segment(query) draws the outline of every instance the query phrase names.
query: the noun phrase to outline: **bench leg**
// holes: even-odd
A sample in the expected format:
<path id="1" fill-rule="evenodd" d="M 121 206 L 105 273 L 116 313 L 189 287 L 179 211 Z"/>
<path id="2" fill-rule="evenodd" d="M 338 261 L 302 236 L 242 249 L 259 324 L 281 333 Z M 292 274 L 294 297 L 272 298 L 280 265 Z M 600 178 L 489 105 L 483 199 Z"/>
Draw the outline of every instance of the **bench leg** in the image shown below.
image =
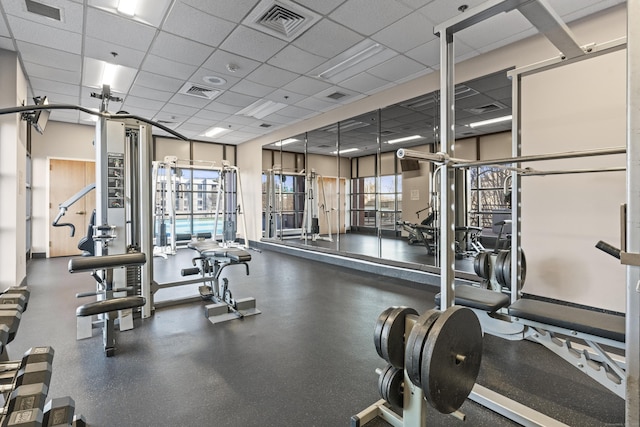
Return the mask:
<path id="1" fill-rule="evenodd" d="M 93 321 L 92 316 L 88 316 L 84 317 L 77 317 L 77 340 L 87 339 L 92 337 L 92 333 Z"/>

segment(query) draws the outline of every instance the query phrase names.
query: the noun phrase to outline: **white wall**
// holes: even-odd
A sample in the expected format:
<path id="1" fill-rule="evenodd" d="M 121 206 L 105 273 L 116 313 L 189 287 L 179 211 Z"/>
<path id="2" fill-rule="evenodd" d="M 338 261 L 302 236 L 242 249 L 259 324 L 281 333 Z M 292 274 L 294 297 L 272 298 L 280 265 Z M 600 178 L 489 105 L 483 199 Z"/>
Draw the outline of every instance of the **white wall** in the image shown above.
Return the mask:
<path id="1" fill-rule="evenodd" d="M 95 136 L 95 126 L 73 124 L 50 121 L 46 126 L 44 134 L 32 133 L 32 193 L 33 197 L 32 212 L 32 253 L 47 253 L 50 226 L 49 219 L 49 159 L 54 158 L 60 159 L 95 160 L 95 151 L 93 143 Z M 78 190 L 83 187 L 80 183 Z"/>
<path id="2" fill-rule="evenodd" d="M 5 209 L 0 210 L 0 245 L 3 249 L 0 259 L 0 287 L 20 285 L 26 276 L 26 142 L 26 123 L 22 121 L 19 114 L 0 115 L 0 197 L 5 204 Z M 15 53 L 0 49 L 0 95 L 0 107 L 10 107 L 27 103 L 27 84 Z"/>
<path id="3" fill-rule="evenodd" d="M 625 172 L 561 175 L 522 178 L 522 244 L 527 256 L 528 268 L 525 292 L 622 312 L 625 312 L 625 268 L 615 259 L 593 247 L 601 239 L 619 247 L 620 237 L 619 206 L 626 200 Z M 626 146 L 626 51 L 620 51 L 523 78 L 522 155 Z M 530 163 L 526 165 L 541 170 L 596 168 L 625 165 L 625 155 Z"/>

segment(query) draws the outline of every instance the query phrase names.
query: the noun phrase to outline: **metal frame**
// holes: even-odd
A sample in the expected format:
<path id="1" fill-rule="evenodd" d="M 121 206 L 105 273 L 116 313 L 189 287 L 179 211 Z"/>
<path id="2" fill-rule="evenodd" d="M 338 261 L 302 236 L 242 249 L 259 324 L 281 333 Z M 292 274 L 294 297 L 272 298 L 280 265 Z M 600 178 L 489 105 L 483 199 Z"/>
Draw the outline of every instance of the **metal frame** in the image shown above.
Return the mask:
<path id="1" fill-rule="evenodd" d="M 540 71 L 589 57 L 591 52 L 599 54 L 621 49 L 622 43 L 613 41 L 600 50 L 591 46 L 581 47 L 567 27 L 544 0 L 533 2 L 526 0 L 490 0 L 436 27 L 433 32 L 440 37 L 441 129 L 441 151 L 446 156 L 452 155 L 454 112 L 454 99 L 451 95 L 455 84 L 454 75 L 454 33 L 501 13 L 517 9 L 562 52 L 559 57 L 518 70 L 509 72 L 513 82 L 512 91 L 514 111 L 512 125 L 512 154 L 515 159 L 521 156 L 520 118 L 521 98 L 521 79 L 523 75 Z M 627 147 L 627 195 L 628 215 L 626 221 L 627 239 L 630 252 L 640 252 L 640 201 L 637 196 L 640 189 L 640 105 L 638 74 L 640 63 L 637 53 L 634 58 L 635 45 L 640 39 L 640 31 L 635 24 L 640 17 L 640 0 L 628 0 L 627 97 L 628 124 Z M 626 348 L 627 352 L 626 425 L 636 425 L 640 417 L 640 389 L 639 385 L 640 357 L 640 295 L 636 285 L 640 279 L 640 269 L 635 266 L 627 266 L 627 331 Z M 454 254 L 451 229 L 454 224 L 453 185 L 450 172 L 453 168 L 448 161 L 444 161 L 442 179 L 441 227 L 442 231 L 440 248 L 442 261 L 441 272 L 441 292 L 442 310 L 450 307 L 455 299 L 453 285 L 455 278 L 451 263 Z M 520 174 L 513 170 L 512 213 L 512 247 L 517 249 L 516 256 L 512 257 L 512 288 L 511 301 L 517 300 L 517 285 L 520 281 L 518 266 L 521 262 L 521 244 L 520 223 L 521 219 Z M 495 410 L 500 406 L 493 404 L 478 393 L 472 393 L 472 399 Z M 514 407 L 502 414 L 517 421 L 521 408 Z M 536 413 L 534 417 L 543 416 Z"/>

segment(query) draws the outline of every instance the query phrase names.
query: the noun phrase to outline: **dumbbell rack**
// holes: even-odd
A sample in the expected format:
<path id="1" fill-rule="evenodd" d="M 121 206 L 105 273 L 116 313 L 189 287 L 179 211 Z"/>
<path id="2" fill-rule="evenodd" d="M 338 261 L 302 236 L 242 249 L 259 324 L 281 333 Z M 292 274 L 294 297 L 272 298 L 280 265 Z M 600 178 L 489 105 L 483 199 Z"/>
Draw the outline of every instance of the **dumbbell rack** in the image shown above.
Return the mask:
<path id="1" fill-rule="evenodd" d="M 419 317 L 414 309 L 403 307 L 390 307 L 379 316 L 374 333 L 374 341 L 379 355 L 390 364 L 382 371 L 377 370 L 380 376 L 378 384 L 383 398 L 359 413 L 351 417 L 351 427 L 360 427 L 379 417 L 395 427 L 426 427 L 427 411 L 427 400 L 438 411 L 464 420 L 465 416 L 458 410 L 464 400 L 470 393 L 479 369 L 481 353 L 482 331 L 476 317 L 470 310 L 459 307 L 449 308 L 438 327 L 433 327 L 441 314 L 430 310 Z M 445 376 L 459 365 L 463 371 L 451 376 L 459 379 L 460 373 L 465 378 L 459 383 L 446 388 L 458 387 L 459 393 L 452 402 L 442 402 L 440 397 L 433 394 L 426 396 L 424 388 L 430 389 L 432 379 L 426 379 L 421 373 L 422 382 L 420 386 L 415 384 L 408 369 L 415 375 L 416 366 L 424 367 L 423 358 L 427 359 L 426 366 L 437 365 L 440 361 L 444 366 Z M 445 343 L 447 353 L 451 354 L 450 360 L 443 360 L 441 350 L 436 350 L 437 346 L 441 349 L 442 340 L 449 340 L 451 336 L 450 330 L 458 327 L 460 316 L 455 316 L 464 310 L 465 323 L 471 332 L 467 337 L 473 344 Z M 384 387 L 392 388 L 390 369 L 399 369 L 397 349 L 401 350 L 403 380 L 397 390 L 383 391 Z M 401 415 L 392 409 L 391 401 L 398 400 L 389 398 L 390 393 L 402 393 Z M 405 328 L 400 335 L 397 330 L 398 322 L 402 322 Z M 470 314 L 477 321 L 469 325 Z M 479 343 L 480 354 L 474 354 L 478 348 Z M 416 356 L 416 346 L 420 347 Z M 414 329 L 423 326 L 422 330 Z M 409 363 L 414 364 L 407 369 Z"/>

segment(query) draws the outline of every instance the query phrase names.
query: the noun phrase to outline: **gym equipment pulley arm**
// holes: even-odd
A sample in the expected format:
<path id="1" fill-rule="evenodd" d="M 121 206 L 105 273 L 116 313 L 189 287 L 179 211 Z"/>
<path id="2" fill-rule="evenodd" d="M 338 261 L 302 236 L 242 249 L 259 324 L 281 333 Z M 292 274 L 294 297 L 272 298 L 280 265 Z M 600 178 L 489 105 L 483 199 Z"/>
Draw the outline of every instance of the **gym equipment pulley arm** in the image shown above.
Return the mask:
<path id="1" fill-rule="evenodd" d="M 51 225 L 55 227 L 60 227 L 67 226 L 71 228 L 70 236 L 73 237 L 75 234 L 75 228 L 74 224 L 70 223 L 57 223 L 65 214 L 68 208 L 74 204 L 88 193 L 96 188 L 94 183 L 88 185 L 79 191 L 71 197 L 65 201 L 59 204 L 59 212 Z"/>

